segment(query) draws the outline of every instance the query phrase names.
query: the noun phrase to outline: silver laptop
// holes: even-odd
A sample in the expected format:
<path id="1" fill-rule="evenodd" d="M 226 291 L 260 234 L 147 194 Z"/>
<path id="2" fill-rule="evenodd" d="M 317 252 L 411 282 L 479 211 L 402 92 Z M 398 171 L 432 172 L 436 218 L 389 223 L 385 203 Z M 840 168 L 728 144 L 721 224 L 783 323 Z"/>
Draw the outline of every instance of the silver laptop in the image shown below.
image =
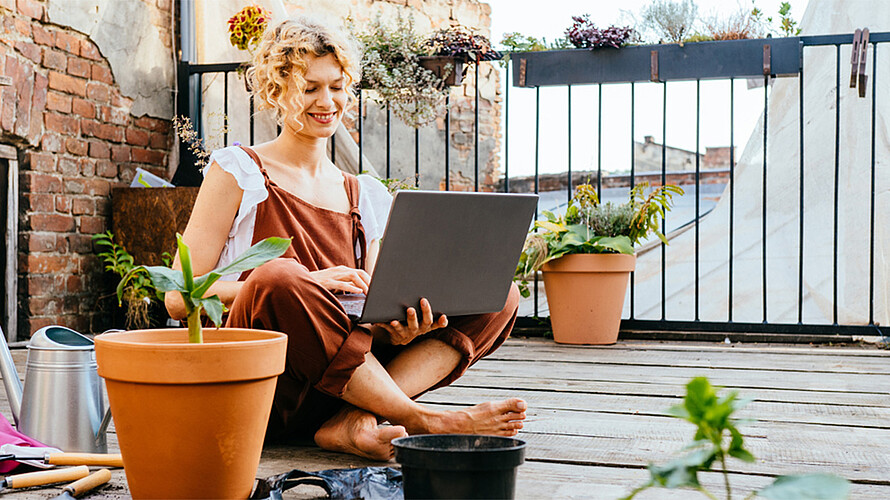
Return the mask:
<path id="1" fill-rule="evenodd" d="M 413 307 L 420 314 L 419 299 L 428 298 L 436 318 L 441 314 L 451 316 L 496 312 L 503 308 L 525 239 L 535 213 L 538 195 L 423 191 L 399 191 L 394 198 L 367 296 L 360 294 L 337 295 L 351 319 L 360 323 L 371 323 L 405 320 L 407 307 Z"/>

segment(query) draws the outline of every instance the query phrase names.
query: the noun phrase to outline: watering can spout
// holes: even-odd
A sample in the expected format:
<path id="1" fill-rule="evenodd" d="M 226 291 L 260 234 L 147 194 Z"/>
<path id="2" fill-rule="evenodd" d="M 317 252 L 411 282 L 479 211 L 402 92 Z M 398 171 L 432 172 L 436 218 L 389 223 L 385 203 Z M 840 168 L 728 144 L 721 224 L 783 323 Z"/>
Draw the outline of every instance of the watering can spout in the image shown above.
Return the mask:
<path id="1" fill-rule="evenodd" d="M 6 340 L 6 336 L 1 327 L 0 329 L 0 360 L 0 372 L 7 395 L 10 407 L 16 426 L 18 426 L 23 391 L 23 387 L 15 367 L 13 359 Z"/>

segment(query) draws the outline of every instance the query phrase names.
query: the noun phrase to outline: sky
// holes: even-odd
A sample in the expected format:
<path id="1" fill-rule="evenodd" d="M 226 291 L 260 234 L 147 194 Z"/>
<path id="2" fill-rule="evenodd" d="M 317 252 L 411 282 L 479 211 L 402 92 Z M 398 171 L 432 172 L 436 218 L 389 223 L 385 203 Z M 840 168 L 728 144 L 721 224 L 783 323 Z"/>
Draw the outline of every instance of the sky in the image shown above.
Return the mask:
<path id="1" fill-rule="evenodd" d="M 630 86 L 626 84 L 602 85 L 602 152 L 597 154 L 597 135 L 598 89 L 596 85 L 572 86 L 572 139 L 571 170 L 595 170 L 600 163 L 605 172 L 630 170 Z M 589 14 L 596 27 L 632 25 L 632 20 L 651 0 L 547 0 L 485 0 L 492 8 L 491 40 L 497 47 L 506 32 L 516 32 L 550 41 L 562 36 L 573 15 Z M 745 145 L 763 110 L 764 88 L 748 89 L 746 81 L 735 81 L 734 136 L 730 138 L 730 89 L 728 80 L 701 81 L 700 94 L 701 105 L 699 151 L 704 153 L 706 147 L 736 146 L 737 156 Z M 540 173 L 565 172 L 568 165 L 568 97 L 566 87 L 540 89 L 540 136 L 538 156 Z M 535 90 L 511 87 L 509 97 L 509 173 L 510 177 L 534 174 L 535 144 Z M 667 145 L 694 151 L 696 147 L 696 85 L 695 81 L 667 83 Z M 635 86 L 634 139 L 641 142 L 650 134 L 658 143 L 662 143 L 662 84 L 638 82 Z M 752 7 L 751 0 L 697 0 L 699 18 L 723 17 Z M 766 16 L 777 17 L 781 0 L 754 0 Z M 800 22 L 809 0 L 790 0 L 792 18 Z M 505 149 L 501 143 L 502 172 Z M 502 91 L 506 75 L 502 69 Z"/>

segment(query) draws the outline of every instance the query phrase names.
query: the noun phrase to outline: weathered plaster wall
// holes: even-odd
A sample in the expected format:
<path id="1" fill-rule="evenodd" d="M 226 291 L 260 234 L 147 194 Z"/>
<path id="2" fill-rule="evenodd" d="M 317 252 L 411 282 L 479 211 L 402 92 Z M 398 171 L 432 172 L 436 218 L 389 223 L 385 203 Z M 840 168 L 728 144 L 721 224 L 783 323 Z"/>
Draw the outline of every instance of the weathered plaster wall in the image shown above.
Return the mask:
<path id="1" fill-rule="evenodd" d="M 84 332 L 102 331 L 109 323 L 109 314 L 98 297 L 109 289 L 110 281 L 93 251 L 90 236 L 108 229 L 111 187 L 128 185 L 139 166 L 164 176 L 172 143 L 170 121 L 143 115 L 147 106 L 123 94 L 119 80 L 126 71 L 126 63 L 114 68 L 91 36 L 49 20 L 57 0 L 0 0 L 0 73 L 12 78 L 13 86 L 0 87 L 0 143 L 17 147 L 20 167 L 19 261 L 19 337 L 24 337 L 47 324 L 63 324 Z M 119 40 L 130 40 L 125 16 L 109 13 L 118 5 L 159 20 L 170 18 L 171 0 L 140 0 L 137 11 L 127 2 L 104 2 L 105 18 L 116 19 Z M 154 38 L 171 42 L 169 32 L 156 27 Z"/>
<path id="2" fill-rule="evenodd" d="M 477 0 L 287 0 L 283 1 L 265 0 L 258 2 L 279 18 L 284 14 L 309 14 L 340 23 L 348 15 L 360 26 L 380 13 L 384 19 L 394 19 L 398 15 L 414 17 L 416 30 L 422 34 L 455 23 L 475 28 L 488 37 L 490 24 L 490 6 Z M 386 114 L 383 108 L 365 99 L 363 103 L 363 153 L 379 174 L 386 175 L 388 155 L 390 177 L 407 179 L 415 176 L 415 130 L 392 117 L 389 147 L 386 138 Z M 475 174 L 474 99 L 475 73 L 471 71 L 462 86 L 453 88 L 451 94 L 450 180 L 453 189 L 472 189 Z M 482 188 L 493 190 L 500 175 L 498 171 L 500 102 L 498 73 L 491 63 L 482 63 L 479 73 L 479 183 Z M 236 0 L 199 0 L 197 4 L 199 61 L 203 62 L 244 61 L 248 55 L 229 45 L 226 32 L 226 20 L 244 5 Z M 444 188 L 445 156 L 445 125 L 444 116 L 434 123 L 421 128 L 418 133 L 418 152 L 421 187 L 431 189 Z M 220 147 L 223 127 L 222 76 L 205 78 L 204 110 L 205 130 L 212 135 L 209 142 L 213 147 Z M 240 78 L 232 74 L 229 78 L 229 141 L 249 142 L 247 97 Z M 275 125 L 266 113 L 256 113 L 255 143 L 273 138 L 276 133 Z M 353 139 L 358 140 L 357 113 L 356 109 L 348 113 L 344 121 Z"/>
<path id="3" fill-rule="evenodd" d="M 122 95 L 134 100 L 130 112 L 135 116 L 147 115 L 167 119 L 172 118 L 173 112 L 174 65 L 172 52 L 171 20 L 170 13 L 173 0 L 147 3 L 141 0 L 48 0 L 47 13 L 50 22 L 73 29 L 88 36 L 98 48 L 100 54 L 107 60 Z"/>

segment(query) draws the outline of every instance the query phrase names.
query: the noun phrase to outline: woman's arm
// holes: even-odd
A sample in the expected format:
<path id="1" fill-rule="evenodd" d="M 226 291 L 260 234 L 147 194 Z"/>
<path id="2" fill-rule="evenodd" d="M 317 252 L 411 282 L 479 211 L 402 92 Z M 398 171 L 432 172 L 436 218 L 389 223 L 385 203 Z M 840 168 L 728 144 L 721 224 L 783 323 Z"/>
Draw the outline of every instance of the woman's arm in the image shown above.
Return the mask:
<path id="1" fill-rule="evenodd" d="M 200 189 L 188 223 L 182 238 L 190 249 L 192 270 L 195 276 L 203 275 L 213 270 L 218 261 L 240 205 L 243 192 L 232 175 L 225 171 L 214 161 L 209 167 Z M 231 305 L 241 286 L 242 282 L 218 281 L 205 293 L 205 297 L 217 295 L 227 307 Z M 179 292 L 168 292 L 165 296 L 165 305 L 172 319 L 181 319 L 186 317 L 185 305 Z M 173 262 L 173 269 L 181 269 L 180 257 L 178 251 Z"/>

